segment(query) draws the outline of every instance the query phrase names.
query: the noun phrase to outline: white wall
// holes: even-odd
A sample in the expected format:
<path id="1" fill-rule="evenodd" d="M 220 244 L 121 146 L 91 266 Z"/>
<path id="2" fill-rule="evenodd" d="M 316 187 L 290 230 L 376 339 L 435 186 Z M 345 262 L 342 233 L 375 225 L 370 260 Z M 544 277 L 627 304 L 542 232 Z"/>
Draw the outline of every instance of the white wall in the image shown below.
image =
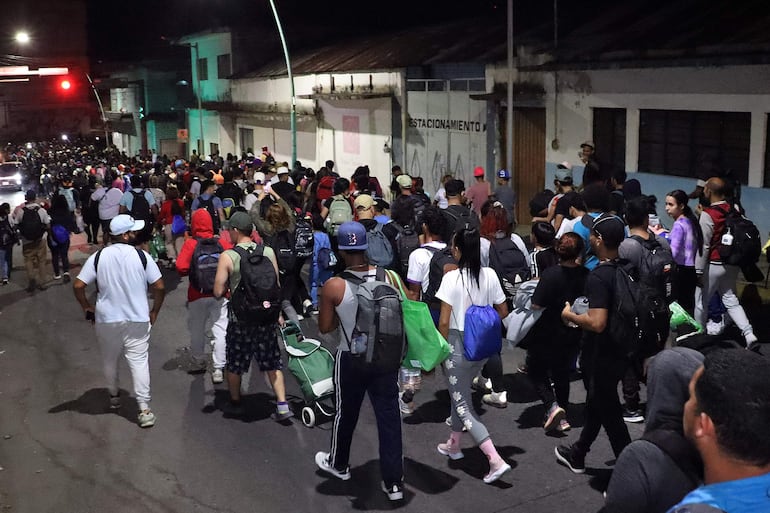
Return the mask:
<path id="1" fill-rule="evenodd" d="M 229 32 L 224 32 L 200 36 L 189 40 L 198 43 L 199 58 L 207 58 L 208 79 L 200 82 L 202 92 L 201 101 L 223 101 L 230 97 L 230 80 L 218 79 L 217 56 L 225 54 L 231 54 L 231 70 L 232 68 L 232 53 L 231 36 Z M 198 93 L 198 72 L 195 49 L 190 47 L 190 56 L 192 75 L 192 86 L 196 96 Z"/>

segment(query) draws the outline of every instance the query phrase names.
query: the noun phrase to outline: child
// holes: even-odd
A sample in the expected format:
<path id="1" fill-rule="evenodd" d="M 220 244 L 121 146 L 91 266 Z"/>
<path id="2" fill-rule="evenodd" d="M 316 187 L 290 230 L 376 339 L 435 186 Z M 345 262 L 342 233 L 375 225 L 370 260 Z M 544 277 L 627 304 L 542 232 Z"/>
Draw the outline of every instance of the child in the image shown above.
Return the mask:
<path id="1" fill-rule="evenodd" d="M 327 268 L 323 268 L 324 260 L 325 255 L 332 252 L 330 239 L 324 227 L 324 219 L 318 214 L 313 214 L 312 221 L 314 233 L 314 242 L 313 259 L 310 278 L 311 286 L 310 295 L 314 310 L 318 310 L 318 289 L 329 279 L 333 276 L 334 263 Z M 319 255 L 322 257 L 319 263 Z"/>
<path id="2" fill-rule="evenodd" d="M 531 267 L 531 278 L 535 279 L 539 278 L 541 273 L 548 267 L 558 264 L 558 258 L 554 249 L 555 229 L 550 223 L 542 221 L 538 221 L 532 224 L 532 227 L 530 240 L 534 248 L 530 255 Z"/>

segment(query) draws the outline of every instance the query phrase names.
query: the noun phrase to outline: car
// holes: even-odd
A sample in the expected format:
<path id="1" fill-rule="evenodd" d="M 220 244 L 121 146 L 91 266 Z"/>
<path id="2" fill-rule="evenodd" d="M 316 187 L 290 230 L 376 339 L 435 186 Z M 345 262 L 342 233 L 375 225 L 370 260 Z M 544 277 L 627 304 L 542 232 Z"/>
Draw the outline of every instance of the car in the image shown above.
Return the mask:
<path id="1" fill-rule="evenodd" d="M 0 189 L 12 188 L 20 192 L 23 188 L 23 183 L 25 180 L 25 170 L 23 165 L 19 162 L 5 162 L 0 164 Z"/>

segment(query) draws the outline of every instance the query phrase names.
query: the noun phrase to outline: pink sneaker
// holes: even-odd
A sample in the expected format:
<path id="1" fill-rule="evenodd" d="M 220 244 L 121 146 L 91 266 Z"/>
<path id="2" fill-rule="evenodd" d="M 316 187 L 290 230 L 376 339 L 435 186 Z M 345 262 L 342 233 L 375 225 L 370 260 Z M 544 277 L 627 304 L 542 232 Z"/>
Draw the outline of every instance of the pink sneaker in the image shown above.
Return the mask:
<path id="1" fill-rule="evenodd" d="M 441 454 L 448 457 L 452 460 L 459 460 L 465 457 L 460 448 L 452 445 L 448 441 L 445 443 L 440 443 L 437 447 L 437 451 Z"/>

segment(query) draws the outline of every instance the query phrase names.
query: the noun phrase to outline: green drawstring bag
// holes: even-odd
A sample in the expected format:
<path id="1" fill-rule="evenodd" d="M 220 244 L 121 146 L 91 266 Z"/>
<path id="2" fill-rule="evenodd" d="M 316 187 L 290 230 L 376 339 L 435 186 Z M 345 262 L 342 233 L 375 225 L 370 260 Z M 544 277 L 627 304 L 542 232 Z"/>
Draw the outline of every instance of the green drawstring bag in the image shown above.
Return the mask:
<path id="1" fill-rule="evenodd" d="M 450 354 L 450 347 L 448 343 L 435 327 L 430 313 L 427 304 L 422 302 L 408 299 L 400 281 L 391 274 L 391 281 L 398 284 L 402 298 L 402 310 L 407 341 L 407 353 L 403 363 L 404 367 L 422 370 L 428 372 L 444 361 Z M 394 271 L 386 271 L 390 274 Z"/>
<path id="2" fill-rule="evenodd" d="M 160 258 L 166 254 L 165 244 L 163 236 L 160 232 L 155 232 L 151 240 L 149 245 L 150 253 L 154 261 L 156 261 Z"/>

